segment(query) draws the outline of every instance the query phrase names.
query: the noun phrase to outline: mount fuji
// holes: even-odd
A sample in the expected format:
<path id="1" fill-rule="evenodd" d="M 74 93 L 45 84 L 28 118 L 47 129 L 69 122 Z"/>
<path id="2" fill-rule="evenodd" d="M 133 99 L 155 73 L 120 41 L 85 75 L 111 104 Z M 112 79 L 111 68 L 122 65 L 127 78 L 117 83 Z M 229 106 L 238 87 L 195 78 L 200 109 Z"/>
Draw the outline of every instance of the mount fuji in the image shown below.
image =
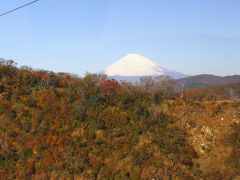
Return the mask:
<path id="1" fill-rule="evenodd" d="M 174 79 L 180 79 L 186 77 L 187 77 L 187 75 L 174 71 L 164 68 L 149 59 L 138 54 L 128 54 L 113 64 L 109 66 L 104 70 L 100 73 L 106 75 L 110 78 L 116 79 L 117 80 L 128 81 L 132 81 L 136 82 L 137 81 L 142 77 L 150 76 L 153 77 L 164 76 L 168 76 Z"/>

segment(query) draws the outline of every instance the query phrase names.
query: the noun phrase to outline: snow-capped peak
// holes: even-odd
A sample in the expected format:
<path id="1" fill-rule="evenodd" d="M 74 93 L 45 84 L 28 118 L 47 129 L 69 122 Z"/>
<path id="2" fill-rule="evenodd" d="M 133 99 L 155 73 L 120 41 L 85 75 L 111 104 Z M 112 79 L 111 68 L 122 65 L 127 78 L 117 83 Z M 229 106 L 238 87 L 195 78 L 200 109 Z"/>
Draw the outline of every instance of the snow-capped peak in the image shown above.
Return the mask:
<path id="1" fill-rule="evenodd" d="M 128 54 L 113 64 L 106 68 L 103 72 L 105 74 L 110 77 L 134 77 L 153 76 L 169 76 L 176 79 L 186 76 L 182 74 L 177 72 L 166 69 L 157 64 L 149 59 L 138 54 Z"/>
<path id="2" fill-rule="evenodd" d="M 164 75 L 164 73 L 165 69 L 161 67 L 152 61 L 140 55 L 136 54 L 128 54 L 110 66 L 106 68 L 105 73 L 106 74 L 109 76 L 149 76 Z"/>

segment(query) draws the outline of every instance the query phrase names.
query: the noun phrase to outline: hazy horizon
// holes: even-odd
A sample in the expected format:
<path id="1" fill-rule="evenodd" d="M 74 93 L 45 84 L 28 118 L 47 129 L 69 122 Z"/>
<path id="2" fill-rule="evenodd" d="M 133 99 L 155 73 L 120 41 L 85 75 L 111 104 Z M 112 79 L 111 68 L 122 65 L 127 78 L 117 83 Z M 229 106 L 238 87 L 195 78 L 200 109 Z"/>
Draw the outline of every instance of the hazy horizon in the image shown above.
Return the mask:
<path id="1" fill-rule="evenodd" d="M 35 69 L 41 69 L 50 70 L 56 72 L 67 72 L 82 75 L 86 72 L 96 73 L 102 70 L 127 54 L 132 53 L 140 54 L 150 59 L 163 67 L 191 75 L 201 74 L 228 75 L 240 74 L 240 22 L 239 1 L 235 0 L 215 0 L 211 1 L 205 0 L 201 1 L 189 1 L 185 0 L 181 1 L 174 0 L 166 1 L 147 0 L 137 1 L 138 0 L 128 1 L 112 2 L 108 0 L 98 1 L 89 0 L 65 2 L 40 0 L 40 1 L 30 6 L 5 16 L 0 17 L 1 28 L 0 41 L 0 57 L 7 59 L 12 59 L 17 62 L 20 66 L 24 65 L 33 67 Z M 30 1 L 27 0 L 17 1 L 17 0 L 0 2 L 0 14 Z"/>

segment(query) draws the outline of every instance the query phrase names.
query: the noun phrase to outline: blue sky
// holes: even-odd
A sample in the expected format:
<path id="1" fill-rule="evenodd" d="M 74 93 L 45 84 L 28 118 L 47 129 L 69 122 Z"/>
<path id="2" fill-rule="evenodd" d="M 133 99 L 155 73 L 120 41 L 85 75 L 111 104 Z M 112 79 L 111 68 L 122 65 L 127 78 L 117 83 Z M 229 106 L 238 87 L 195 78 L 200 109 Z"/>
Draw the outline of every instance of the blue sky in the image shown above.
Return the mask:
<path id="1" fill-rule="evenodd" d="M 0 57 L 14 60 L 20 65 L 27 65 L 32 67 L 60 72 L 69 72 L 83 75 L 87 71 L 96 73 L 128 53 L 138 53 L 147 57 L 167 68 L 189 74 L 209 73 L 219 75 L 225 75 L 240 74 L 240 0 L 234 0 L 118 0 L 67 0 L 63 1 L 55 0 L 41 0 L 37 3 L 8 15 L 0 17 Z M 0 13 L 4 12 L 30 1 L 31 0 L 0 0 Z"/>

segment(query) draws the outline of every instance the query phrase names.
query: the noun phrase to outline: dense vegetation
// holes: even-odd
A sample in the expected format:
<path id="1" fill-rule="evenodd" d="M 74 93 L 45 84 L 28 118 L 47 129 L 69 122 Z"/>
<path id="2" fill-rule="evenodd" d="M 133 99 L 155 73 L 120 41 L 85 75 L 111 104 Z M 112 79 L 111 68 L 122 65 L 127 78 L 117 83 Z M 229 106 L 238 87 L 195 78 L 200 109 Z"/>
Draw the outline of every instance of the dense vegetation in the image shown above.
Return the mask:
<path id="1" fill-rule="evenodd" d="M 107 80 L 104 76 L 100 76 L 88 74 L 83 78 L 63 73 L 56 74 L 48 71 L 35 71 L 28 67 L 16 68 L 14 62 L 1 60 L 0 69 L 0 179 L 119 179 L 148 179 L 152 178 L 163 179 L 228 179 L 239 178 L 240 172 L 240 101 L 229 98 L 225 93 L 222 97 L 218 92 L 225 92 L 224 87 L 209 90 L 205 89 L 189 89 L 179 94 L 174 93 L 171 83 L 165 82 L 159 84 L 149 83 L 143 80 L 141 86 L 136 86 L 126 83 L 119 83 L 114 80 Z M 239 85 L 234 85 L 234 91 L 239 92 Z M 216 92 L 217 96 L 212 92 Z M 227 97 L 228 101 L 224 101 Z"/>

